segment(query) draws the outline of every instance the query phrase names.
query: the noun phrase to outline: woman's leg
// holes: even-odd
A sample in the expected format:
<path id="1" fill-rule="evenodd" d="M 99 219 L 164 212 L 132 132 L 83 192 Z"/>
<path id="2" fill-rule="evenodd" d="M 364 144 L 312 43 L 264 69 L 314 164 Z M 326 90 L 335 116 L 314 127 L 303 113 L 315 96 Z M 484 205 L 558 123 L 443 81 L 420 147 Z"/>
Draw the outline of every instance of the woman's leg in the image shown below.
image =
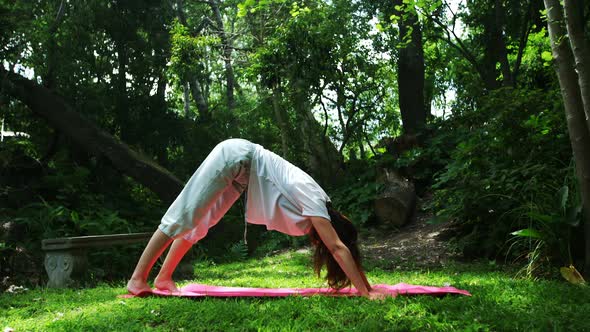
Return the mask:
<path id="1" fill-rule="evenodd" d="M 138 262 L 130 280 L 128 281 L 127 288 L 130 293 L 136 295 L 145 292 L 151 292 L 151 289 L 147 282 L 148 276 L 155 262 L 161 255 L 165 249 L 169 246 L 172 241 L 172 239 L 161 231 L 157 229 L 152 236 L 141 256 Z"/>
<path id="2" fill-rule="evenodd" d="M 172 278 L 172 275 L 179 263 L 187 252 L 192 247 L 193 243 L 182 238 L 179 238 L 174 241 L 158 274 L 154 282 L 154 286 L 158 289 L 163 290 L 167 290 L 171 292 L 179 292 Z"/>
<path id="3" fill-rule="evenodd" d="M 249 173 L 248 168 L 243 168 L 238 174 L 235 180 L 221 192 L 210 206 L 206 214 L 202 215 L 197 221 L 197 226 L 180 238 L 174 240 L 160 271 L 155 280 L 155 287 L 162 290 L 167 290 L 171 292 L 177 292 L 178 290 L 172 278 L 173 273 L 179 263 L 194 243 L 196 243 L 205 236 L 210 228 L 216 225 L 240 196 L 246 187 Z"/>
<path id="4" fill-rule="evenodd" d="M 233 140 L 218 145 L 203 162 L 189 180 L 181 193 L 168 209 L 162 220 L 158 230 L 154 234 L 143 253 L 132 277 L 128 284 L 128 290 L 134 294 L 151 290 L 147 282 L 148 275 L 156 260 L 168 246 L 172 240 L 186 234 L 183 240 L 176 241 L 166 258 L 163 268 L 157 279 L 157 284 L 167 289 L 176 290 L 174 283 L 171 278 L 173 271 L 186 252 L 190 249 L 190 243 L 194 243 L 206 235 L 208 229 L 216 224 L 241 194 L 248 182 L 249 166 L 253 145 L 247 141 Z M 194 225 L 192 231 L 188 230 Z"/>

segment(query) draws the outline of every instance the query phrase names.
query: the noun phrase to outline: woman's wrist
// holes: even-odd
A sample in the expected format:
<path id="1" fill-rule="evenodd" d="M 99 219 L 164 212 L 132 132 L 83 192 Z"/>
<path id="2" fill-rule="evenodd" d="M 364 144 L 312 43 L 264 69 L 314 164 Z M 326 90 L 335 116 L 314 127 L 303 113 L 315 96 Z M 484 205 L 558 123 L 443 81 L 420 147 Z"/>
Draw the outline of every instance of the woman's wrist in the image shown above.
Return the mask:
<path id="1" fill-rule="evenodd" d="M 370 292 L 370 291 L 366 289 L 362 291 L 360 290 L 359 289 L 359 294 L 362 296 L 366 297 L 369 296 Z"/>
<path id="2" fill-rule="evenodd" d="M 364 282 L 358 285 L 355 285 L 359 294 L 359 295 L 363 296 L 367 296 L 369 295 L 371 290 L 367 286 Z"/>

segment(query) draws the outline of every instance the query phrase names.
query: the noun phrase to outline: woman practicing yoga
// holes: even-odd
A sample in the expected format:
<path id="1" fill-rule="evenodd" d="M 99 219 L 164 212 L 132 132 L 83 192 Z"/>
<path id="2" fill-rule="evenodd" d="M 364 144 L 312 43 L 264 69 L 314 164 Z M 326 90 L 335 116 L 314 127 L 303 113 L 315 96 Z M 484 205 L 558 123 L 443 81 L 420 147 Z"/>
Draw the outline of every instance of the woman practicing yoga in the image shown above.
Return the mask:
<path id="1" fill-rule="evenodd" d="M 315 248 L 314 269 L 319 276 L 323 265 L 327 268 L 327 282 L 332 289 L 339 289 L 353 284 L 361 295 L 371 298 L 382 298 L 383 294 L 371 288 L 360 264 L 360 256 L 357 244 L 357 232 L 350 220 L 332 208 L 329 198 L 321 187 L 306 173 L 282 158 L 258 145 L 242 139 L 229 139 L 217 145 L 199 167 L 163 217 L 160 224 L 144 250 L 127 286 L 128 291 L 135 295 L 152 291 L 146 280 L 156 260 L 171 243 L 173 243 L 153 284 L 158 289 L 179 292 L 171 276 L 179 262 L 192 245 L 204 237 L 210 228 L 218 222 L 247 187 L 246 222 L 265 225 L 269 229 L 294 236 L 309 235 Z"/>

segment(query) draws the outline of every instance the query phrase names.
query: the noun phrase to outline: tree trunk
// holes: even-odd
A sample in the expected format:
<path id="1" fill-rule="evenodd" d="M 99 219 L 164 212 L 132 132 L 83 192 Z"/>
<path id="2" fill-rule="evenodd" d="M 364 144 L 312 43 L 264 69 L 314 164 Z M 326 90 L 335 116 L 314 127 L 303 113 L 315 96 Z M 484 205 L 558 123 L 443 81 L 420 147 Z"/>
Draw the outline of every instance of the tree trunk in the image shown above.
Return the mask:
<path id="1" fill-rule="evenodd" d="M 502 75 L 502 80 L 503 86 L 512 86 L 512 75 L 511 70 L 508 59 L 508 53 L 505 40 L 504 39 L 504 14 L 505 10 L 502 6 L 502 0 L 495 0 L 495 4 L 494 8 L 495 14 L 494 44 L 497 51 L 498 61 L 500 64 Z"/>
<path id="2" fill-rule="evenodd" d="M 512 77 L 512 86 L 515 87 L 517 86 L 517 81 L 524 52 L 532 26 L 531 22 L 531 18 L 533 14 L 534 6 L 536 2 L 533 0 L 528 0 L 527 9 L 522 20 L 522 28 L 519 42 L 519 46 L 516 60 L 514 66 Z"/>
<path id="3" fill-rule="evenodd" d="M 574 62 L 570 48 L 565 38 L 566 32 L 562 24 L 564 19 L 563 12 L 559 0 L 544 0 L 547 11 L 548 26 L 553 56 L 556 63 L 556 70 L 563 98 L 569 134 L 576 166 L 576 172 L 579 184 L 584 212 L 585 242 L 585 263 L 584 272 L 588 277 L 590 274 L 590 134 L 585 117 L 578 79 L 574 67 Z"/>
<path id="4" fill-rule="evenodd" d="M 183 85 L 183 100 L 185 117 L 188 118 L 190 118 L 190 89 L 189 84 L 188 82 L 184 82 Z"/>
<path id="5" fill-rule="evenodd" d="M 56 84 L 56 72 L 58 53 L 57 55 L 58 46 L 57 41 L 55 36 L 60 25 L 64 17 L 66 4 L 64 0 L 62 0 L 60 3 L 55 20 L 49 27 L 48 32 L 49 37 L 47 43 L 47 68 L 46 73 L 43 78 L 43 83 L 47 88 L 51 89 L 55 88 Z"/>
<path id="6" fill-rule="evenodd" d="M 209 109 L 207 100 L 203 92 L 201 85 L 196 77 L 196 75 L 192 75 L 190 82 L 189 82 L 191 94 L 194 100 L 198 110 L 200 118 L 199 120 L 204 121 L 208 121 L 210 117 Z"/>
<path id="7" fill-rule="evenodd" d="M 128 62 L 127 45 L 124 44 L 124 41 L 120 40 L 115 42 L 117 43 L 118 70 L 117 79 L 115 85 L 115 94 L 117 122 L 119 129 L 119 136 L 122 141 L 129 141 L 130 136 L 128 130 L 130 127 L 129 106 L 127 94 L 127 84 L 126 69 Z"/>
<path id="8" fill-rule="evenodd" d="M 215 22 L 217 26 L 217 33 L 220 38 L 223 50 L 223 59 L 225 67 L 227 95 L 228 110 L 233 110 L 235 105 L 234 98 L 234 82 L 235 80 L 231 61 L 232 55 L 232 51 L 231 42 L 226 33 L 225 30 L 221 13 L 218 0 L 210 0 L 209 3 L 213 11 Z"/>
<path id="9" fill-rule="evenodd" d="M 403 124 L 404 132 L 408 134 L 414 134 L 417 130 L 425 125 L 427 117 L 424 98 L 424 90 L 425 78 L 424 59 L 421 27 L 414 8 L 413 7 L 408 10 L 402 9 L 398 23 L 400 32 L 400 38 L 402 45 L 398 53 L 398 82 L 400 110 Z M 400 0 L 396 0 L 396 4 L 406 8 L 410 5 L 404 3 Z M 410 31 L 409 41 L 407 35 Z"/>
<path id="10" fill-rule="evenodd" d="M 486 12 L 483 17 L 483 26 L 484 52 L 482 64 L 484 76 L 483 74 L 484 84 L 487 90 L 494 90 L 504 86 L 512 86 L 512 75 L 507 56 L 508 52 L 504 38 L 504 10 L 501 0 L 495 0 L 487 3 L 492 7 L 486 8 Z M 502 81 L 498 80 L 499 74 L 502 74 Z M 501 64 L 498 72 L 497 64 Z"/>
<path id="11" fill-rule="evenodd" d="M 199 121 L 206 122 L 210 119 L 210 115 L 208 106 L 207 93 L 203 91 L 202 84 L 198 81 L 198 77 L 197 73 L 191 73 L 188 78 L 188 82 L 190 89 L 191 94 L 195 102 L 199 115 Z M 183 0 L 177 0 L 177 15 L 179 20 L 181 24 L 188 28 L 188 23 L 184 11 L 184 7 Z M 190 31 L 193 36 L 197 33 L 193 30 Z"/>
<path id="12" fill-rule="evenodd" d="M 576 0 L 564 0 L 564 7 L 566 16 L 567 30 L 569 39 L 575 60 L 575 66 L 578 76 L 578 80 L 581 92 L 581 96 L 588 128 L 590 129 L 590 48 L 584 34 L 584 21 L 580 19 L 580 15 L 583 15 L 583 9 L 579 7 L 580 1 Z"/>
<path id="13" fill-rule="evenodd" d="M 301 124 L 302 137 L 305 149 L 308 154 L 308 167 L 312 176 L 323 185 L 336 183 L 341 172 L 341 157 L 336 148 L 329 139 L 323 133 L 323 128 L 317 121 L 313 115 L 306 92 L 310 90 L 301 79 L 297 79 L 294 83 L 294 106 Z"/>
<path id="14" fill-rule="evenodd" d="M 317 178 L 321 183 L 324 180 L 319 178 L 323 176 L 321 169 L 321 163 L 315 151 L 314 147 L 313 130 L 306 115 L 306 108 L 308 107 L 305 92 L 307 91 L 307 87 L 303 87 L 300 79 L 294 81 L 293 96 L 293 104 L 300 126 L 301 134 L 301 138 L 303 142 L 303 147 L 307 154 L 307 167 L 311 175 Z"/>
<path id="15" fill-rule="evenodd" d="M 183 188 L 183 183 L 168 171 L 147 158 L 130 149 L 127 145 L 118 141 L 111 135 L 103 131 L 75 111 L 61 98 L 48 89 L 19 75 L 0 68 L 0 74 L 2 78 L 2 89 L 10 95 L 24 103 L 36 114 L 44 118 L 55 128 L 59 130 L 90 153 L 107 158 L 119 170 L 125 173 L 153 191 L 166 203 L 171 203 Z"/>
<path id="16" fill-rule="evenodd" d="M 281 135 L 282 151 L 282 157 L 287 158 L 288 150 L 288 133 L 287 114 L 281 106 L 281 92 L 277 82 L 272 88 L 272 102 L 275 115 L 277 120 Z"/>
<path id="17" fill-rule="evenodd" d="M 363 137 L 364 129 L 362 125 L 361 126 L 359 131 L 357 134 L 357 143 L 359 147 L 359 151 L 360 155 L 359 155 L 361 160 L 365 160 L 366 158 L 366 151 L 364 146 Z"/>
<path id="18" fill-rule="evenodd" d="M 165 75 L 165 73 L 161 72 L 158 77 L 157 89 L 156 92 L 157 100 L 158 100 L 163 104 L 165 104 L 166 94 L 167 81 Z"/>

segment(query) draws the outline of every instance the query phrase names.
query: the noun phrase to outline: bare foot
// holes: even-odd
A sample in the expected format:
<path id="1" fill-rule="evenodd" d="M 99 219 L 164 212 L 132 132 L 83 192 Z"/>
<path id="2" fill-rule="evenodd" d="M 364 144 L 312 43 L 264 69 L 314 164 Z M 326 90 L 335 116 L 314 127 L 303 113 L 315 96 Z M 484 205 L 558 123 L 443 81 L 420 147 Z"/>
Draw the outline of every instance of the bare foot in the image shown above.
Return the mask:
<path id="1" fill-rule="evenodd" d="M 135 295 L 139 295 L 153 292 L 151 288 L 146 281 L 133 278 L 129 280 L 127 285 L 127 289 L 129 293 Z"/>
<path id="2" fill-rule="evenodd" d="M 163 290 L 168 291 L 171 293 L 179 293 L 180 291 L 176 286 L 175 282 L 172 279 L 168 278 L 162 278 L 156 277 L 155 281 L 154 282 L 154 286 L 159 290 Z"/>

